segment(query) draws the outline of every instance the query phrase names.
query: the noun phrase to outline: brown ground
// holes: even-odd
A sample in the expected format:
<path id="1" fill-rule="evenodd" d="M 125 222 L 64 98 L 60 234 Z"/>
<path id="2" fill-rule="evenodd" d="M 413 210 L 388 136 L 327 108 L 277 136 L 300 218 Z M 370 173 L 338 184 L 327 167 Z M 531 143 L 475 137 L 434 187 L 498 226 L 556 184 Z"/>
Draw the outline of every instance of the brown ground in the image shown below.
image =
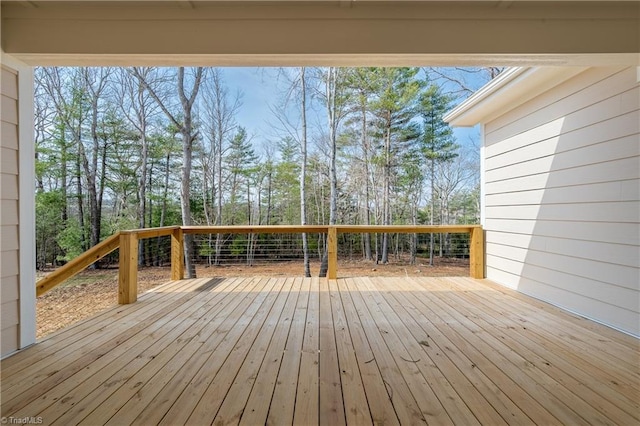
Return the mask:
<path id="1" fill-rule="evenodd" d="M 37 338 L 42 338 L 55 331 L 86 318 L 117 304 L 117 281 L 118 269 L 86 270 L 37 299 Z M 404 262 L 384 265 L 360 261 L 340 261 L 338 271 L 340 277 L 359 276 L 467 276 L 469 272 L 468 260 L 455 259 L 436 259 L 435 267 L 429 267 L 427 262 L 419 261 L 417 265 L 410 265 Z M 245 265 L 228 265 L 217 267 L 197 267 L 197 277 L 232 276 L 303 276 L 303 265 L 299 262 L 283 262 L 249 267 Z M 169 267 L 147 267 L 139 270 L 138 277 L 138 289 L 141 294 L 169 280 L 170 272 Z M 319 263 L 312 263 L 311 268 L 312 275 L 318 275 Z"/>

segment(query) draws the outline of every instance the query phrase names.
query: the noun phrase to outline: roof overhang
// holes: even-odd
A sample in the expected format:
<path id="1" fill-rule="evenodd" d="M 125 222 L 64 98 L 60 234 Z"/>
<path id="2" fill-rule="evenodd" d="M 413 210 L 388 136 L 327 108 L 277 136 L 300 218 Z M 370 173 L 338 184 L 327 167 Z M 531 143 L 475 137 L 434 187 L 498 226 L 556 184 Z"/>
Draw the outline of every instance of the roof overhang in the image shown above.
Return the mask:
<path id="1" fill-rule="evenodd" d="M 506 70 L 448 113 L 443 119 L 454 127 L 469 127 L 490 121 L 521 105 L 544 92 L 558 85 L 572 77 L 584 71 L 587 67 L 514 67 Z"/>
<path id="2" fill-rule="evenodd" d="M 640 49 L 640 1 L 353 1 L 94 1 L 23 1 L 1 0 L 1 42 L 3 51 L 31 65 L 398 65 L 571 65 L 637 62 Z"/>

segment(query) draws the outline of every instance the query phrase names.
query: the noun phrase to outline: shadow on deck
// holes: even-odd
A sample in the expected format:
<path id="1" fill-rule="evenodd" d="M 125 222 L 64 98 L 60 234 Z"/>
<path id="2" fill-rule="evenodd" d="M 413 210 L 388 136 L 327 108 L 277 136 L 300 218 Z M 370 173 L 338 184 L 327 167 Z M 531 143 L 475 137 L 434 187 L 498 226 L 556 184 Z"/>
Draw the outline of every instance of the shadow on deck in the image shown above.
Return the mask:
<path id="1" fill-rule="evenodd" d="M 144 294 L 135 305 L 118 306 L 56 334 L 2 362 L 2 417 L 41 419 L 43 424 L 254 424 L 476 424 L 637 424 L 640 420 L 640 377 L 639 340 L 491 283 L 467 278 L 345 278 L 341 279 L 248 277 L 173 281 Z"/>

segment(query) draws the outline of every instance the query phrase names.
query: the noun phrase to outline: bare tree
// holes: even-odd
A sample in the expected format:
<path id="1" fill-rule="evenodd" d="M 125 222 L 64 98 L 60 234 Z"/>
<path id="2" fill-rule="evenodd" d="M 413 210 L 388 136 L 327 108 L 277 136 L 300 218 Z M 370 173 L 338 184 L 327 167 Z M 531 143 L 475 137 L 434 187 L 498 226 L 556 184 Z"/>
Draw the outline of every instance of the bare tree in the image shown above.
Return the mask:
<path id="1" fill-rule="evenodd" d="M 435 67 L 424 68 L 424 72 L 429 80 L 441 86 L 444 93 L 454 98 L 465 98 L 471 95 L 482 86 L 499 75 L 505 68 L 501 66 L 492 66 L 488 67 L 453 67 L 449 68 Z"/>
<path id="2" fill-rule="evenodd" d="M 136 213 L 139 228 L 145 228 L 147 224 L 146 220 L 147 204 L 147 189 L 149 158 L 149 139 L 148 130 L 150 117 L 154 114 L 154 100 L 138 78 L 133 78 L 129 72 L 119 72 L 119 84 L 118 103 L 124 116 L 136 130 L 140 139 L 138 187 L 138 207 Z M 144 245 L 145 240 L 140 239 L 139 244 L 138 264 L 143 266 L 145 259 Z M 153 68 L 139 68 L 138 71 L 144 80 L 149 80 L 153 72 Z"/>
<path id="3" fill-rule="evenodd" d="M 281 125 L 277 130 L 286 134 L 293 140 L 297 141 L 300 147 L 300 170 L 299 181 L 300 203 L 300 221 L 301 225 L 307 225 L 307 210 L 306 203 L 307 193 L 306 188 L 308 157 L 308 122 L 307 118 L 308 100 L 308 86 L 307 78 L 308 70 L 304 67 L 299 67 L 299 76 L 291 78 L 283 72 L 281 74 L 287 78 L 288 86 L 282 104 L 270 109 Z M 311 277 L 310 266 L 308 235 L 302 232 L 303 256 L 304 272 L 306 277 Z M 296 100 L 296 102 L 299 106 L 299 122 L 292 123 L 287 111 L 289 104 L 292 100 Z M 300 127 L 300 132 L 298 132 L 298 123 Z"/>
<path id="4" fill-rule="evenodd" d="M 107 138 L 101 140 L 99 133 L 99 123 L 103 112 L 100 104 L 108 86 L 112 68 L 82 68 L 81 73 L 90 106 L 90 133 L 92 144 L 88 155 L 82 143 L 79 145 L 82 164 L 87 182 L 87 187 L 89 198 L 90 236 L 90 245 L 94 246 L 100 242 L 102 215 L 102 204 L 105 186 Z"/>
<path id="5" fill-rule="evenodd" d="M 204 184 L 204 190 L 207 191 L 208 182 L 211 182 L 212 203 L 215 207 L 215 211 L 213 223 L 220 226 L 223 221 L 223 159 L 226 148 L 225 144 L 232 138 L 237 127 L 236 116 L 242 104 L 241 99 L 242 95 L 239 91 L 234 96 L 230 95 L 223 78 L 221 70 L 213 69 L 203 87 L 205 140 L 209 143 L 207 155 L 207 165 L 203 175 Z M 214 263 L 218 265 L 222 246 L 222 235 L 217 233 L 215 243 L 215 254 Z M 206 216 L 209 226 L 211 222 L 210 215 L 207 211 Z M 206 201 L 204 209 L 207 210 Z"/>
<path id="6" fill-rule="evenodd" d="M 61 125 L 62 160 L 66 174 L 67 147 L 66 134 L 70 134 L 77 151 L 75 166 L 78 207 L 78 217 L 81 231 L 82 245 L 84 249 L 95 245 L 100 241 L 102 210 L 102 202 L 105 186 L 107 141 L 99 136 L 99 124 L 102 117 L 104 97 L 107 90 L 112 68 L 80 68 L 69 70 L 57 68 L 42 69 L 40 76 L 41 86 L 55 105 Z M 87 189 L 89 205 L 89 246 L 84 245 L 84 221 L 83 188 Z M 67 186 L 65 181 L 64 185 L 65 199 Z"/>
<path id="7" fill-rule="evenodd" d="M 307 108 L 306 89 L 306 71 L 305 67 L 300 67 L 300 100 L 302 133 L 301 138 L 301 158 L 300 187 L 300 205 L 301 225 L 307 225 L 306 199 L 306 186 L 307 152 L 307 123 L 306 112 Z M 304 262 L 304 269 L 305 277 L 311 277 L 307 233 L 302 233 L 303 252 Z"/>
<path id="8" fill-rule="evenodd" d="M 183 226 L 188 226 L 192 224 L 190 201 L 190 181 L 192 165 L 192 157 L 193 143 L 197 136 L 193 123 L 193 107 L 200 88 L 204 71 L 202 67 L 196 68 L 192 79 L 191 93 L 187 94 L 185 90 L 185 67 L 180 67 L 177 71 L 177 92 L 180 105 L 180 114 L 171 111 L 171 107 L 154 86 L 147 80 L 149 76 L 143 74 L 142 69 L 134 67 L 131 71 L 158 104 L 158 105 L 173 124 L 178 128 L 182 138 L 182 168 L 180 197 Z M 184 240 L 185 262 L 188 278 L 195 278 L 195 269 L 192 263 L 195 252 L 192 234 L 185 234 Z"/>
<path id="9" fill-rule="evenodd" d="M 372 81 L 368 78 L 367 69 L 361 68 L 356 68 L 351 71 L 348 76 L 350 89 L 354 91 L 352 99 L 356 102 L 353 108 L 358 113 L 360 124 L 360 139 L 361 159 L 363 163 L 363 174 L 362 179 L 364 186 L 363 218 L 366 225 L 371 225 L 371 210 L 370 206 L 371 200 L 370 165 L 370 159 L 371 151 L 369 133 L 369 119 L 368 121 L 370 99 L 369 98 L 374 90 L 372 86 Z M 371 234 L 366 233 L 363 235 L 364 247 L 364 256 L 366 260 L 372 260 L 371 241 Z"/>
<path id="10" fill-rule="evenodd" d="M 336 162 L 337 150 L 337 139 L 339 126 L 348 113 L 346 98 L 345 70 L 340 68 L 330 67 L 322 71 L 322 77 L 325 86 L 324 101 L 327 113 L 329 152 L 329 170 L 330 192 L 329 225 L 335 225 L 337 218 L 337 197 L 338 199 Z M 319 273 L 319 277 L 326 277 L 328 266 L 328 253 L 326 247 L 325 249 Z"/>

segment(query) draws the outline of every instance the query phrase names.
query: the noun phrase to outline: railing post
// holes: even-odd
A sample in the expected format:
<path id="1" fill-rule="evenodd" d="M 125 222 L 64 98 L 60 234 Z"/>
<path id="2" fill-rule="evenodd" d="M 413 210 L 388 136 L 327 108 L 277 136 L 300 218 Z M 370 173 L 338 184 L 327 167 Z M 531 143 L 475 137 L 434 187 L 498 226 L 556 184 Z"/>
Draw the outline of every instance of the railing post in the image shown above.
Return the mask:
<path id="1" fill-rule="evenodd" d="M 328 255 L 328 279 L 337 279 L 337 228 L 334 226 L 329 226 L 328 229 L 327 245 Z"/>
<path id="2" fill-rule="evenodd" d="M 470 233 L 470 275 L 472 278 L 481 279 L 485 278 L 484 272 L 485 268 L 484 259 L 485 256 L 484 251 L 484 234 L 483 227 L 473 227 Z"/>
<path id="3" fill-rule="evenodd" d="M 127 232 L 123 231 L 120 235 L 119 260 L 119 281 L 118 304 L 129 304 L 137 301 L 137 285 L 138 251 L 138 238 L 136 232 Z"/>
<path id="4" fill-rule="evenodd" d="M 178 227 L 179 228 L 174 229 L 171 235 L 171 280 L 182 280 L 184 277 L 184 236 L 183 229 Z"/>

